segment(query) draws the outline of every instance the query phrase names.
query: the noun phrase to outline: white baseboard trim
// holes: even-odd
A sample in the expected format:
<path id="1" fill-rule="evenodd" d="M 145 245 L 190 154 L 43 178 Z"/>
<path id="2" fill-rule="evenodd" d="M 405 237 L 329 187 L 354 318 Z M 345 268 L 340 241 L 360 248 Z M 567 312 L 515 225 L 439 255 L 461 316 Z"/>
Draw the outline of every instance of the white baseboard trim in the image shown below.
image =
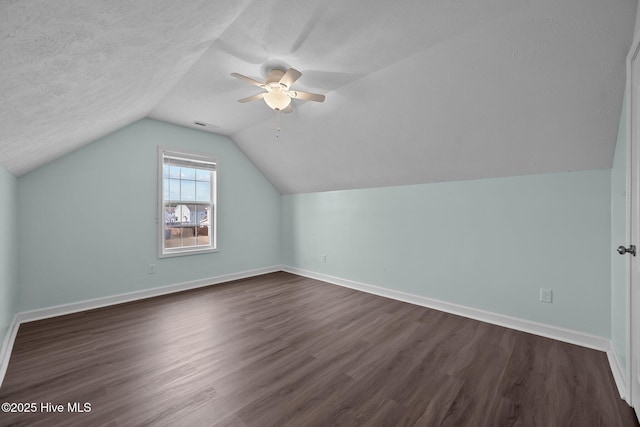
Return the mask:
<path id="1" fill-rule="evenodd" d="M 569 329 L 510 316 L 408 293 L 310 271 L 289 266 L 282 266 L 283 271 L 349 288 L 405 302 L 430 308 L 449 313 L 541 336 L 601 351 L 606 352 L 612 373 L 621 398 L 627 402 L 627 390 L 624 371 L 610 339 Z"/>
<path id="2" fill-rule="evenodd" d="M 369 293 L 493 324 L 589 348 L 606 352 L 615 382 L 621 397 L 627 400 L 625 375 L 612 343 L 609 339 L 568 329 L 487 311 L 475 308 L 381 287 L 287 266 L 273 266 L 263 268 L 148 289 L 34 310 L 17 313 L 7 331 L 0 352 L 0 386 L 1 386 L 8 366 L 13 346 L 20 324 L 83 311 L 199 288 L 275 272 L 282 271 Z"/>
<path id="3" fill-rule="evenodd" d="M 109 306 L 184 291 L 251 277 L 283 270 L 279 266 L 273 266 L 236 273 L 217 276 L 153 288 L 77 302 L 17 313 L 17 316 L 20 323 L 28 322 Z"/>
<path id="4" fill-rule="evenodd" d="M 626 401 L 629 405 L 631 404 L 627 390 L 627 384 L 625 371 L 622 366 L 619 358 L 612 341 L 610 347 L 607 351 L 607 356 L 615 382 L 619 392 L 621 398 Z"/>
<path id="5" fill-rule="evenodd" d="M 0 386 L 1 386 L 8 366 L 11 353 L 20 324 L 33 321 L 100 308 L 174 293 L 223 283 L 275 272 L 282 271 L 281 266 L 277 265 L 268 267 L 229 274 L 164 286 L 93 299 L 28 311 L 20 312 L 15 315 L 5 337 L 0 355 Z"/>
<path id="6" fill-rule="evenodd" d="M 560 327 L 505 315 L 471 307 L 399 291 L 305 270 L 283 265 L 283 271 L 307 277 L 385 297 L 422 306 L 457 315 L 541 336 L 581 346 L 606 352 L 611 348 L 610 339 Z"/>
<path id="7" fill-rule="evenodd" d="M 6 332 L 0 352 L 0 385 L 1 387 L 8 366 L 11 354 L 19 326 L 19 320 L 15 314 Z"/>

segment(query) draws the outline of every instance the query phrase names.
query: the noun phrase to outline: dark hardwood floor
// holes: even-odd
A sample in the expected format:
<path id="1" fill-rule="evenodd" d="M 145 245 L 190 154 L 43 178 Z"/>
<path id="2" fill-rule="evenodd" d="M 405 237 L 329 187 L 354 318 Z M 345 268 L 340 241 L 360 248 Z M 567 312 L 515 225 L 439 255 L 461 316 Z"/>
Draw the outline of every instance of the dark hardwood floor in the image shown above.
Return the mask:
<path id="1" fill-rule="evenodd" d="M 24 324 L 20 327 L 4 383 L 0 389 L 0 402 L 37 403 L 38 414 L 0 414 L 0 425 L 57 426 L 313 426 L 580 426 L 638 426 L 633 411 L 620 399 L 604 353 L 284 273 L 275 273 L 231 283 Z M 89 403 L 91 412 L 69 413 L 68 402 Z M 64 405 L 63 413 L 42 413 L 40 404 Z"/>

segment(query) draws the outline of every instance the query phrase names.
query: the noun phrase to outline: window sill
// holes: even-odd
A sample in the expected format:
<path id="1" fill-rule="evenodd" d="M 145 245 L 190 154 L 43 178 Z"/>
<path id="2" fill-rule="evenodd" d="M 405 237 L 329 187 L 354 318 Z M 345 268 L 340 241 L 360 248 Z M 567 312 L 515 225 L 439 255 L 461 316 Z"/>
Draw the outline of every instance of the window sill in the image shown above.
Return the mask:
<path id="1" fill-rule="evenodd" d="M 219 252 L 219 248 L 214 248 L 210 249 L 185 249 L 166 252 L 158 254 L 158 258 L 170 258 L 182 256 L 195 255 L 209 253 L 214 253 Z"/>

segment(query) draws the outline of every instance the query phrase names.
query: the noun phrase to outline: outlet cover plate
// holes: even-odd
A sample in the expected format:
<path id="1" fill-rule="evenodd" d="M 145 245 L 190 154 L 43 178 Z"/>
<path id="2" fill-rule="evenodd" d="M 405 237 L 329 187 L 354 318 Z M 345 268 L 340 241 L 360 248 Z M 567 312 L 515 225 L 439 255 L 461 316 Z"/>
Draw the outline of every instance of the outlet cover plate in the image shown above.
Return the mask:
<path id="1" fill-rule="evenodd" d="M 553 296 L 552 294 L 552 290 L 550 289 L 540 288 L 540 301 L 543 302 L 548 303 L 552 303 Z"/>

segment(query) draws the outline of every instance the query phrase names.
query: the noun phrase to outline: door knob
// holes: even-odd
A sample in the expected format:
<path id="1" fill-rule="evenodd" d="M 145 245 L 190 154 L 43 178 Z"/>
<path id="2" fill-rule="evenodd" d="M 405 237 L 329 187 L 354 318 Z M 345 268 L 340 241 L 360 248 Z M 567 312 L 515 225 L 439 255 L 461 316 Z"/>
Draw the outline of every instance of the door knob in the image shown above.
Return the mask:
<path id="1" fill-rule="evenodd" d="M 630 245 L 629 248 L 623 247 L 625 246 L 620 246 L 617 248 L 617 252 L 621 255 L 624 255 L 625 253 L 629 253 L 634 256 L 636 255 L 636 249 L 635 245 Z"/>

